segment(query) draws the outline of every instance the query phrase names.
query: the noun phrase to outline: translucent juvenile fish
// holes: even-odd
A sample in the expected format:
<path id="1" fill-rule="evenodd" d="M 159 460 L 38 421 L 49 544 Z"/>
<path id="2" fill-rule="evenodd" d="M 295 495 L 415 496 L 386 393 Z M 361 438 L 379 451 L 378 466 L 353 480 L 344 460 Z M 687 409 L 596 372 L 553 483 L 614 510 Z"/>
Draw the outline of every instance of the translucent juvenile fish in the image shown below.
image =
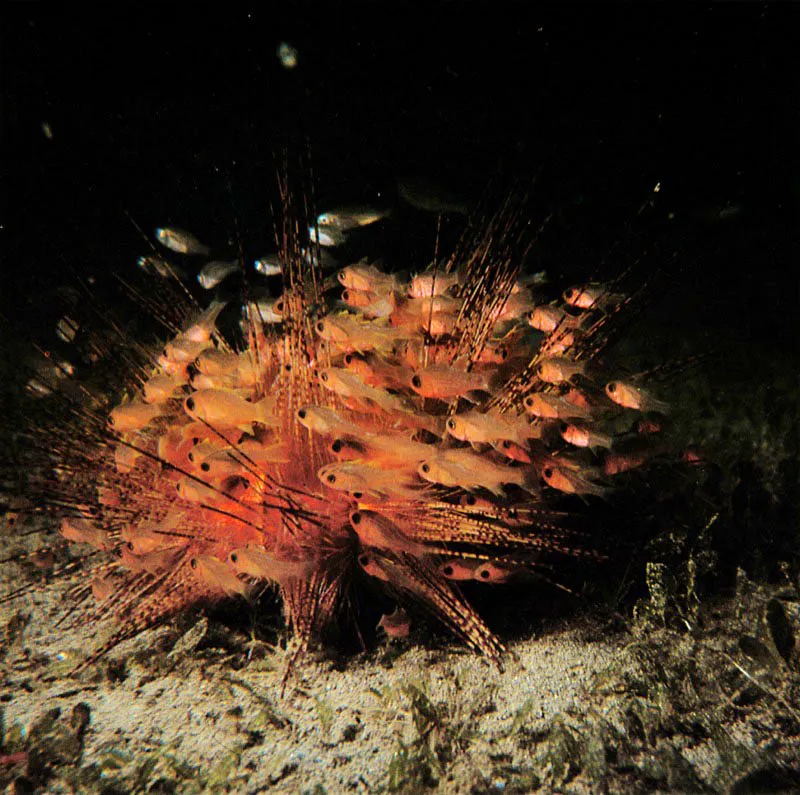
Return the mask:
<path id="1" fill-rule="evenodd" d="M 419 475 L 425 480 L 442 485 L 472 491 L 483 488 L 498 496 L 505 496 L 503 485 L 514 484 L 524 489 L 534 491 L 532 471 L 494 463 L 485 457 L 467 449 L 451 449 L 442 451 L 421 463 L 418 469 Z"/>
<path id="2" fill-rule="evenodd" d="M 145 272 L 149 274 L 155 274 L 163 278 L 175 278 L 181 280 L 186 279 L 187 275 L 185 271 L 177 266 L 173 265 L 160 257 L 152 256 L 141 256 L 138 261 L 138 266 Z"/>
<path id="3" fill-rule="evenodd" d="M 345 232 L 334 227 L 327 227 L 309 226 L 309 236 L 312 243 L 317 243 L 321 246 L 330 247 L 336 247 L 344 245 L 347 240 L 347 236 Z"/>
<path id="4" fill-rule="evenodd" d="M 576 362 L 560 356 L 552 356 L 542 360 L 537 367 L 536 372 L 540 379 L 545 382 L 556 385 L 561 384 L 568 381 L 576 375 L 585 373 L 586 369 L 586 362 L 582 361 Z"/>
<path id="5" fill-rule="evenodd" d="M 653 411 L 667 413 L 670 409 L 669 404 L 652 396 L 648 391 L 620 381 L 612 381 L 606 385 L 605 392 L 612 401 L 623 407 L 643 411 Z"/>
<path id="6" fill-rule="evenodd" d="M 215 260 L 206 264 L 198 274 L 197 279 L 201 286 L 205 289 L 212 289 L 218 285 L 229 276 L 240 269 L 238 261 L 229 261 Z"/>
<path id="7" fill-rule="evenodd" d="M 208 247 L 204 245 L 194 236 L 184 230 L 173 227 L 162 227 L 155 230 L 155 236 L 158 241 L 167 248 L 178 253 L 189 255 L 208 255 L 210 251 Z"/>
<path id="8" fill-rule="evenodd" d="M 417 275 L 412 278 L 408 290 L 408 295 L 412 298 L 427 298 L 444 294 L 459 284 L 460 274 L 456 271 L 449 273 L 438 271 L 427 271 Z"/>
<path id="9" fill-rule="evenodd" d="M 624 296 L 610 293 L 605 285 L 599 284 L 587 284 L 571 287 L 564 291 L 563 296 L 563 300 L 571 306 L 581 309 L 585 309 L 604 308 L 619 302 Z"/>
<path id="10" fill-rule="evenodd" d="M 378 629 L 382 629 L 386 633 L 387 637 L 394 639 L 406 639 L 410 636 L 411 620 L 407 611 L 398 606 L 394 612 L 390 614 L 384 614 L 378 624 Z"/>
<path id="11" fill-rule="evenodd" d="M 464 397 L 474 402 L 478 402 L 470 394 L 476 392 L 491 392 L 492 388 L 491 374 L 485 371 L 481 372 L 468 372 L 456 369 L 449 365 L 437 364 L 415 371 L 409 381 L 410 388 L 419 395 L 428 398 L 435 398 L 448 401 L 458 397 Z"/>
<path id="12" fill-rule="evenodd" d="M 156 418 L 172 413 L 172 409 L 163 403 L 141 403 L 136 400 L 125 404 L 118 406 L 111 411 L 108 418 L 108 426 L 121 433 L 139 430 L 147 425 Z"/>
<path id="13" fill-rule="evenodd" d="M 536 417 L 547 419 L 569 419 L 573 418 L 590 419 L 591 415 L 589 410 L 574 404 L 563 397 L 543 392 L 537 392 L 526 396 L 523 402 L 526 412 Z"/>
<path id="14" fill-rule="evenodd" d="M 281 274 L 282 270 L 281 262 L 277 253 L 266 255 L 254 261 L 254 267 L 255 271 L 266 277 L 276 276 Z"/>
<path id="15" fill-rule="evenodd" d="M 590 494 L 596 496 L 603 497 L 610 491 L 593 482 L 576 470 L 552 464 L 548 464 L 542 468 L 542 477 L 547 484 L 553 488 L 566 493 L 582 495 Z"/>
<path id="16" fill-rule="evenodd" d="M 317 219 L 317 224 L 321 227 L 331 228 L 346 232 L 350 230 L 372 224 L 383 219 L 389 215 L 390 211 L 368 207 L 353 206 L 339 208 L 321 213 Z"/>

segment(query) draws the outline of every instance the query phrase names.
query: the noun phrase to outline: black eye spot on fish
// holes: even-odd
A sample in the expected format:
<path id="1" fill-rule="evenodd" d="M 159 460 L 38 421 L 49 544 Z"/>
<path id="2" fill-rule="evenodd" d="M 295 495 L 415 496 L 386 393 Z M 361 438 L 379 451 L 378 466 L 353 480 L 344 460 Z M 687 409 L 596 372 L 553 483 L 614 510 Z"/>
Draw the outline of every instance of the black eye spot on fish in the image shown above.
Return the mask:
<path id="1" fill-rule="evenodd" d="M 108 420 L 108 424 L 112 427 L 115 423 L 114 417 L 113 416 L 109 416 Z"/>
<path id="2" fill-rule="evenodd" d="M 568 288 L 564 293 L 564 298 L 567 300 L 571 299 L 575 293 L 575 290 L 572 288 Z"/>
<path id="3" fill-rule="evenodd" d="M 427 474 L 428 472 L 429 474 L 430 468 L 429 464 L 425 463 L 422 463 L 424 464 L 421 464 L 421 471 Z"/>
<path id="4" fill-rule="evenodd" d="M 231 553 L 229 557 L 230 561 L 234 564 L 238 562 L 238 557 L 237 553 Z"/>
<path id="5" fill-rule="evenodd" d="M 320 378 L 323 382 L 327 382 L 329 379 L 329 378 L 328 374 L 323 372 L 323 373 L 320 374 Z"/>
<path id="6" fill-rule="evenodd" d="M 363 493 L 359 491 L 357 492 L 352 492 L 352 496 L 356 499 L 360 499 L 363 497 Z"/>
<path id="7" fill-rule="evenodd" d="M 199 437 L 193 437 L 192 439 L 192 443 L 194 446 L 198 445 L 200 441 Z"/>
<path id="8" fill-rule="evenodd" d="M 502 443 L 502 447 L 507 450 L 511 448 L 511 444 L 513 444 L 508 440 L 503 440 Z"/>
<path id="9" fill-rule="evenodd" d="M 133 542 L 128 542 L 124 545 L 132 552 L 134 551 L 134 545 L 131 543 Z"/>
<path id="10" fill-rule="evenodd" d="M 612 393 L 616 391 L 617 387 L 617 383 L 615 382 L 610 382 L 606 387 L 607 392 Z"/>
<path id="11" fill-rule="evenodd" d="M 564 422 L 562 422 L 559 427 L 562 434 L 566 433 L 569 427 L 568 423 Z"/>
<path id="12" fill-rule="evenodd" d="M 549 467 L 544 469 L 543 473 L 544 479 L 548 479 L 552 478 L 553 474 L 553 469 Z"/>
<path id="13" fill-rule="evenodd" d="M 188 455 L 189 460 L 193 462 L 194 462 L 195 458 L 193 451 L 192 453 L 191 451 Z"/>
<path id="14" fill-rule="evenodd" d="M 186 403 L 185 402 L 186 407 L 189 411 L 193 411 L 195 407 L 195 401 L 194 399 L 190 397 L 191 398 L 187 398 Z"/>
<path id="15" fill-rule="evenodd" d="M 447 422 L 447 428 L 451 430 L 455 430 L 456 426 L 456 421 L 452 418 L 450 418 Z"/>
<path id="16" fill-rule="evenodd" d="M 366 569 L 369 565 L 371 560 L 369 555 L 365 554 L 359 556 L 358 561 L 361 566 Z"/>
<path id="17" fill-rule="evenodd" d="M 324 333 L 325 328 L 325 324 L 323 321 L 319 321 L 316 325 L 316 329 L 318 333 Z"/>
<path id="18" fill-rule="evenodd" d="M 334 474 L 331 474 L 327 475 L 326 480 L 331 484 L 336 482 L 336 477 Z"/>
<path id="19" fill-rule="evenodd" d="M 343 445 L 342 441 L 337 439 L 333 442 L 331 446 L 331 450 L 335 453 L 339 453 L 343 449 Z"/>
<path id="20" fill-rule="evenodd" d="M 352 354 L 347 354 L 345 355 L 344 360 L 345 364 L 348 365 L 352 364 L 354 360 Z"/>
<path id="21" fill-rule="evenodd" d="M 444 566 L 442 570 L 443 574 L 447 576 L 452 576 L 454 572 L 454 570 L 453 566 L 448 564 L 448 565 Z"/>
<path id="22" fill-rule="evenodd" d="M 206 472 L 210 471 L 210 466 L 207 462 L 203 462 L 200 467 L 202 471 Z"/>
<path id="23" fill-rule="evenodd" d="M 508 351 L 504 346 L 500 346 L 497 350 L 497 352 L 501 360 L 506 360 L 508 356 Z"/>
<path id="24" fill-rule="evenodd" d="M 529 407 L 533 405 L 533 397 L 529 396 L 525 398 L 524 402 L 525 406 Z"/>
<path id="25" fill-rule="evenodd" d="M 190 565 L 192 569 L 196 569 L 198 564 L 196 558 L 192 558 L 190 561 Z"/>
<path id="26" fill-rule="evenodd" d="M 360 524 L 362 517 L 360 513 L 358 512 L 354 512 L 351 516 L 351 524 L 356 525 Z"/>
<path id="27" fill-rule="evenodd" d="M 411 380 L 412 387 L 413 386 L 417 388 L 421 388 L 422 384 L 421 383 L 421 379 L 419 375 L 414 375 Z"/>
<path id="28" fill-rule="evenodd" d="M 337 275 L 338 280 L 342 283 L 344 284 L 345 280 L 345 275 L 344 271 L 340 271 Z"/>
<path id="29" fill-rule="evenodd" d="M 299 409 L 297 413 L 298 418 L 302 420 L 306 418 L 308 412 L 304 409 Z"/>
<path id="30" fill-rule="evenodd" d="M 489 579 L 491 575 L 490 576 L 490 572 L 486 569 L 485 569 L 481 571 L 479 576 L 483 579 Z"/>
<path id="31" fill-rule="evenodd" d="M 477 500 L 476 499 L 474 495 L 469 494 L 465 497 L 464 501 L 467 505 L 472 506 L 476 505 Z"/>

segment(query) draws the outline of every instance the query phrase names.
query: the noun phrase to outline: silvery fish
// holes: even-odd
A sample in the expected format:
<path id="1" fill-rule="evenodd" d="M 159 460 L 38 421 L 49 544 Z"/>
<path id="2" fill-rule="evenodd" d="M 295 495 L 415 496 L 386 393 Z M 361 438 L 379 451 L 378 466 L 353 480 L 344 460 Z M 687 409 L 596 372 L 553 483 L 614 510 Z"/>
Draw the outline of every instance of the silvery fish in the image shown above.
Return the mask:
<path id="1" fill-rule="evenodd" d="M 368 207 L 354 206 L 350 207 L 344 207 L 322 213 L 317 217 L 317 222 L 320 227 L 332 228 L 345 231 L 369 225 L 383 219 L 389 214 L 390 210 L 380 210 Z"/>
<path id="2" fill-rule="evenodd" d="M 281 274 L 281 262 L 277 253 L 270 253 L 254 261 L 254 269 L 262 275 L 268 277 Z"/>
<path id="3" fill-rule="evenodd" d="M 204 255 L 209 255 L 209 248 L 201 243 L 198 239 L 191 234 L 183 230 L 172 227 L 165 227 L 163 228 L 157 228 L 155 232 L 156 239 L 163 245 L 171 250 L 181 254 Z"/>
<path id="4" fill-rule="evenodd" d="M 147 273 L 154 273 L 164 278 L 176 278 L 181 280 L 186 278 L 186 273 L 180 268 L 159 257 L 149 256 L 141 256 L 138 261 L 138 266 Z"/>
<path id="5" fill-rule="evenodd" d="M 198 274 L 197 279 L 201 286 L 205 289 L 212 289 L 219 284 L 230 275 L 239 269 L 239 265 L 238 261 L 219 261 L 215 260 L 208 263 L 204 266 Z"/>
<path id="6" fill-rule="evenodd" d="M 327 246 L 334 247 L 342 245 L 346 242 L 346 233 L 333 227 L 322 228 L 315 226 L 310 226 L 309 231 L 311 242 L 318 243 L 322 246 Z"/>

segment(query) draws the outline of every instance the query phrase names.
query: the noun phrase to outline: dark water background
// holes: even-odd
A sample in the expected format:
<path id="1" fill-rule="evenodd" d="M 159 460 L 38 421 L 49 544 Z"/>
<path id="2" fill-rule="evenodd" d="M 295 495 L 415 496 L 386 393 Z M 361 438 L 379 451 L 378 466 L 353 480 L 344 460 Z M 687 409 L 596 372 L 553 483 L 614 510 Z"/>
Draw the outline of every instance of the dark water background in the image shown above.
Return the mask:
<path id="1" fill-rule="evenodd" d="M 548 6 L 532 9 L 526 4 L 440 3 L 425 11 L 408 4 L 304 4 L 256 10 L 149 9 L 125 4 L 97 14 L 67 6 L 6 5 L 2 11 L 3 107 L 2 312 L 15 320 L 42 278 L 69 281 L 70 272 L 130 271 L 147 246 L 126 216 L 125 210 L 149 233 L 163 223 L 189 228 L 223 254 L 238 224 L 247 256 L 262 254 L 273 237 L 267 204 L 275 189 L 275 152 L 288 142 L 300 152 L 309 141 L 320 207 L 352 200 L 395 205 L 397 177 L 418 173 L 477 198 L 493 175 L 537 176 L 535 198 L 558 218 L 537 256 L 557 278 L 594 274 L 615 243 L 632 251 L 651 235 L 650 223 L 686 254 L 679 277 L 696 297 L 673 311 L 702 312 L 709 324 L 732 324 L 742 334 L 784 340 L 796 330 L 798 280 L 796 240 L 800 213 L 800 73 L 796 50 L 800 11 L 792 4 Z M 409 267 L 419 268 L 432 258 L 434 219 L 400 206 L 394 224 L 418 231 L 393 238 Z M 298 68 L 282 69 L 275 52 L 281 40 L 298 48 Z M 652 197 L 658 204 L 642 221 L 635 210 Z M 454 239 L 460 227 L 449 220 L 444 233 Z"/>

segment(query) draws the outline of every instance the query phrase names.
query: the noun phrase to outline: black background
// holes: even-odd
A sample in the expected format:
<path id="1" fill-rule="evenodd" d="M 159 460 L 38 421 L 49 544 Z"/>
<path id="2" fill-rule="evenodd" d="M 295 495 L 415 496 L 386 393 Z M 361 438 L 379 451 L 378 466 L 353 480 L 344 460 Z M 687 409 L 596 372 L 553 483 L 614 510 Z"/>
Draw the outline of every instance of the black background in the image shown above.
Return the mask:
<path id="1" fill-rule="evenodd" d="M 397 177 L 421 173 L 475 198 L 494 174 L 539 175 L 535 190 L 542 205 L 565 219 L 558 244 L 544 258 L 550 272 L 587 273 L 636 225 L 636 210 L 661 185 L 654 216 L 688 255 L 680 278 L 699 298 L 710 322 L 728 323 L 754 337 L 776 325 L 793 333 L 798 285 L 795 242 L 800 216 L 800 74 L 796 55 L 800 15 L 794 4 L 638 5 L 547 5 L 490 3 L 380 4 L 304 3 L 209 11 L 121 4 L 96 13 L 68 6 L 5 5 L 2 29 L 3 109 L 2 310 L 8 318 L 29 300 L 39 281 L 87 271 L 129 271 L 147 247 L 126 212 L 149 234 L 160 224 L 190 228 L 217 251 L 226 249 L 238 224 L 247 255 L 258 256 L 273 234 L 267 206 L 275 187 L 275 152 L 288 142 L 300 152 L 310 143 L 319 206 L 357 200 L 394 204 Z M 432 221 L 424 245 L 408 252 L 411 268 L 421 268 L 432 255 Z M 281 40 L 298 48 L 298 68 L 284 70 L 275 54 Z"/>

